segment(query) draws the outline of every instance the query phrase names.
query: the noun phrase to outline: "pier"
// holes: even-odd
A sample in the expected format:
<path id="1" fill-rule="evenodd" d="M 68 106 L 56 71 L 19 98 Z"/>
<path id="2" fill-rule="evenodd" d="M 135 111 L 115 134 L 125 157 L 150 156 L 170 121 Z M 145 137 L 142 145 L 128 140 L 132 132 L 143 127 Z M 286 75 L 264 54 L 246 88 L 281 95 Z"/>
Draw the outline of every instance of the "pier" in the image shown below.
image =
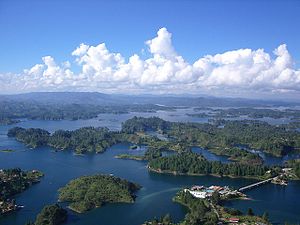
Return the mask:
<path id="1" fill-rule="evenodd" d="M 277 176 L 272 178 L 271 178 L 258 182 L 242 187 L 237 190 L 241 192 L 258 186 L 271 182 L 273 179 L 277 178 Z"/>

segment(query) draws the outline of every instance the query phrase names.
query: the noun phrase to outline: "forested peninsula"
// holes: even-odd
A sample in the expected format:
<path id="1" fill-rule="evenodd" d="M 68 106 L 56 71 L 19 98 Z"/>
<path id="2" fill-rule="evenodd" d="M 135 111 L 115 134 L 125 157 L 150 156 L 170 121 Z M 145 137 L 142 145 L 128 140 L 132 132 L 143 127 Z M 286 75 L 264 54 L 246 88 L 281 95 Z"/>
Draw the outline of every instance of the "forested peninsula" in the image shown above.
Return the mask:
<path id="1" fill-rule="evenodd" d="M 255 165 L 236 163 L 232 163 L 224 164 L 218 161 L 208 161 L 202 156 L 195 153 L 183 153 L 165 157 L 160 157 L 149 161 L 148 168 L 152 171 L 160 173 L 169 173 L 183 175 L 213 175 L 220 176 L 243 177 L 266 178 L 271 177 L 277 174 L 276 171 L 268 167 L 259 165 Z M 267 171 L 271 171 L 268 174 Z"/>
<path id="2" fill-rule="evenodd" d="M 44 175 L 39 171 L 35 170 L 29 171 L 24 171 L 19 168 L 15 168 L 13 169 L 1 169 L 0 172 L 0 216 L 14 211 L 18 209 L 18 205 L 17 204 L 13 198 L 15 195 L 21 193 L 32 185 L 39 182 L 41 177 Z"/>

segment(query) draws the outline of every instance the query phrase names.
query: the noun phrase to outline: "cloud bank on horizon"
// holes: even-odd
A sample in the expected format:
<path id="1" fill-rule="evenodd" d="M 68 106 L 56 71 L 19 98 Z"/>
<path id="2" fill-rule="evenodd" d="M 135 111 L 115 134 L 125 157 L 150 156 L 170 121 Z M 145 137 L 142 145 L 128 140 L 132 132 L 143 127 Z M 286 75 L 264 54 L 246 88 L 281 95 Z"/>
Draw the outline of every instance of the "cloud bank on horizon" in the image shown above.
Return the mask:
<path id="1" fill-rule="evenodd" d="M 300 93 L 300 70 L 296 68 L 285 44 L 280 45 L 271 55 L 262 49 L 240 49 L 213 55 L 207 55 L 200 58 L 193 63 L 189 63 L 180 55 L 176 51 L 172 43 L 172 35 L 166 28 L 162 28 L 157 31 L 157 36 L 145 42 L 151 55 L 145 59 L 137 54 L 132 55 L 127 61 L 120 53 L 109 52 L 104 42 L 94 47 L 82 43 L 72 53 L 73 63 L 67 62 L 57 63 L 52 56 L 46 56 L 42 58 L 43 63 L 37 64 L 21 73 L 0 74 L 0 89 L 2 94 L 38 91 L 94 91 L 112 93 L 171 93 L 178 94 L 182 93 L 201 94 L 221 93 L 225 96 L 234 94 L 240 96 L 246 96 L 252 93 L 279 93 L 284 94 L 289 93 L 294 95 Z M 80 67 L 80 72 L 75 72 L 72 68 L 74 63 Z"/>

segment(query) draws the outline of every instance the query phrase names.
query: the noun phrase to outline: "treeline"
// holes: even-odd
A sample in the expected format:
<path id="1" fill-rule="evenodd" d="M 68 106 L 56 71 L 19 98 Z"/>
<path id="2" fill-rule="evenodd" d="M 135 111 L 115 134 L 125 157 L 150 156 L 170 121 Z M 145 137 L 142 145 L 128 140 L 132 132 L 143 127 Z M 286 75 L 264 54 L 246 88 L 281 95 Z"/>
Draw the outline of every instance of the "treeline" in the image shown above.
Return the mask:
<path id="1" fill-rule="evenodd" d="M 267 171 L 271 169 L 265 166 L 244 164 L 236 163 L 223 164 L 217 161 L 209 161 L 195 153 L 183 153 L 166 157 L 162 157 L 154 159 L 149 162 L 148 166 L 150 170 L 158 172 L 175 173 L 179 174 L 202 175 L 215 175 L 224 176 L 243 177 L 243 176 L 256 178 L 265 176 Z"/>
<path id="2" fill-rule="evenodd" d="M 149 154 L 157 155 L 164 150 L 173 150 L 177 152 L 189 151 L 190 146 L 199 146 L 207 149 L 219 155 L 224 155 L 229 156 L 233 160 L 245 163 L 258 164 L 262 164 L 262 159 L 257 155 L 238 148 L 237 146 L 245 145 L 251 148 L 258 149 L 277 156 L 285 155 L 294 150 L 300 149 L 300 132 L 291 131 L 283 127 L 272 126 L 264 122 L 254 121 L 225 121 L 222 129 L 218 125 L 205 123 L 207 124 L 168 122 L 156 117 L 146 118 L 138 117 L 134 117 L 122 123 L 122 132 L 112 132 L 105 128 L 95 128 L 91 127 L 83 128 L 73 131 L 65 131 L 59 130 L 51 135 L 47 131 L 36 128 L 25 129 L 20 127 L 12 128 L 7 135 L 13 137 L 31 147 L 36 147 L 46 145 L 59 149 L 65 149 L 69 148 L 74 149 L 80 153 L 89 151 L 102 152 L 108 147 L 116 143 L 124 141 L 129 141 L 138 144 L 145 144 L 149 145 Z M 155 138 L 139 134 L 150 130 L 159 132 L 170 138 L 168 141 Z"/>
<path id="3" fill-rule="evenodd" d="M 170 128 L 170 125 L 171 123 L 157 117 L 149 117 L 151 118 L 136 117 L 136 116 L 131 119 L 129 119 L 122 124 L 122 131 L 126 133 L 132 133 L 150 131 L 164 131 Z"/>
<path id="4" fill-rule="evenodd" d="M 75 211 L 81 213 L 89 210 L 107 203 L 130 203 L 134 202 L 135 198 L 135 192 L 140 189 L 140 185 L 139 185 L 117 177 L 106 175 L 95 175 L 91 176 L 85 176 L 71 181 L 64 187 L 59 190 L 59 200 L 65 202 L 70 202 L 70 208 Z"/>
<path id="5" fill-rule="evenodd" d="M 158 110 L 174 110 L 174 107 L 168 107 L 151 104 L 112 105 L 104 105 L 78 104 L 43 104 L 32 101 L 27 101 L 23 102 L 19 101 L 0 101 L 0 124 L 9 124 L 13 123 L 18 122 L 19 119 L 42 120 L 69 120 L 88 119 L 97 117 L 101 113 L 112 113 L 119 114 L 133 112 L 155 112 Z"/>
<path id="6" fill-rule="evenodd" d="M 39 178 L 44 175 L 41 172 L 37 171 L 23 171 L 19 168 L 15 168 L 13 169 L 8 169 L 0 170 L 0 201 L 11 197 L 19 193 L 20 193 L 29 187 L 33 184 L 37 182 L 39 182 Z"/>
<path id="7" fill-rule="evenodd" d="M 218 218 L 211 205 L 206 202 L 202 199 L 195 198 L 188 192 L 186 192 L 180 191 L 177 195 L 174 200 L 188 207 L 189 211 L 186 215 L 183 222 L 182 221 L 181 225 L 214 225 L 218 223 Z"/>
<path id="8" fill-rule="evenodd" d="M 231 148 L 241 144 L 249 146 L 251 148 L 260 149 L 276 156 L 280 156 L 285 155 L 292 150 L 300 147 L 300 133 L 287 130 L 281 127 L 274 126 L 264 122 L 254 121 L 226 121 L 223 128 L 219 128 L 215 125 L 206 125 L 206 131 L 204 125 L 200 126 L 196 124 L 188 124 L 173 123 L 172 128 L 168 133 L 172 136 L 174 136 L 180 140 L 188 142 L 188 143 L 210 149 L 219 148 Z"/>
<path id="9" fill-rule="evenodd" d="M 296 110 L 290 109 L 282 110 L 263 108 L 252 108 L 246 107 L 248 108 L 238 108 L 218 109 L 212 109 L 210 110 L 214 113 L 214 117 L 223 118 L 245 116 L 249 116 L 247 117 L 257 119 L 261 118 L 268 117 L 276 119 L 282 118 L 286 118 L 290 117 L 295 119 L 300 118 L 300 110 Z"/>
<path id="10" fill-rule="evenodd" d="M 252 148 L 259 149 L 276 156 L 281 156 L 285 155 L 291 151 L 300 148 L 300 133 L 298 132 L 289 130 L 284 127 L 271 125 L 265 122 L 245 120 L 246 121 L 222 121 L 223 128 L 218 127 L 221 124 L 211 124 L 207 123 L 203 124 L 193 123 L 168 122 L 156 117 L 149 118 L 135 117 L 123 123 L 123 132 L 134 132 L 152 130 L 163 132 L 163 133 L 181 143 L 184 143 L 190 146 L 198 146 L 209 149 L 220 149 L 217 151 L 223 151 L 223 155 L 228 155 L 225 150 L 227 148 L 232 148 L 241 145 L 246 145 Z"/>
<path id="11" fill-rule="evenodd" d="M 31 128 L 27 129 L 19 127 L 9 129 L 8 134 L 9 137 L 15 137 L 18 141 L 22 142 L 28 146 L 34 148 L 42 146 L 47 146 L 62 150 L 69 149 L 75 150 L 76 153 L 94 152 L 99 153 L 103 152 L 108 148 L 117 143 L 124 142 L 131 142 L 137 144 L 147 144 L 148 146 L 145 156 L 145 160 L 156 158 L 161 156 L 163 151 L 174 151 L 179 152 L 188 151 L 189 149 L 185 144 L 171 142 L 160 140 L 155 137 L 143 135 L 130 134 L 122 132 L 116 132 L 110 131 L 106 128 L 85 127 L 73 131 L 63 130 L 58 130 L 51 134 L 45 130 L 37 128 Z"/>
<path id="12" fill-rule="evenodd" d="M 44 175 L 41 172 L 33 170 L 34 171 L 22 171 L 22 170 L 18 168 L 13 168 L 15 169 L 8 169 L 0 170 L 0 216 L 10 213 L 18 209 L 18 207 L 13 197 L 17 194 L 21 193 L 32 185 L 38 182 L 39 182 L 40 177 Z"/>
<path id="13" fill-rule="evenodd" d="M 184 219 L 178 223 L 173 223 L 172 219 L 169 215 L 143 223 L 143 225 L 207 225 L 226 224 L 230 223 L 228 218 L 238 218 L 240 224 L 271 224 L 269 222 L 268 213 L 265 213 L 261 216 L 254 215 L 253 210 L 249 207 L 247 216 L 240 211 L 235 209 L 228 208 L 222 207 L 222 202 L 218 193 L 214 192 L 210 198 L 211 199 L 202 199 L 193 197 L 188 191 L 180 190 L 172 200 L 179 203 L 188 208 L 188 212 L 186 214 Z"/>
<path id="14" fill-rule="evenodd" d="M 58 225 L 62 224 L 66 222 L 68 217 L 67 211 L 61 207 L 57 204 L 52 204 L 54 205 L 49 205 L 45 206 L 37 216 L 36 221 L 34 222 L 28 222 L 24 225 Z"/>
<path id="15" fill-rule="evenodd" d="M 229 160 L 234 161 L 241 163 L 256 165 L 261 165 L 263 164 L 263 160 L 258 154 L 254 154 L 245 150 L 243 150 L 237 147 L 226 147 L 224 148 L 216 148 L 210 149 L 210 151 L 218 155 L 224 155 L 229 157 Z"/>
<path id="16" fill-rule="evenodd" d="M 52 135 L 47 131 L 42 129 L 36 128 L 31 128 L 27 129 L 19 127 L 15 127 L 8 131 L 8 137 L 15 137 L 17 140 L 22 142 L 30 147 L 35 148 L 41 146 L 49 146 L 54 148 L 63 150 L 66 149 L 73 149 L 78 153 L 91 152 L 95 152 L 99 153 L 105 151 L 105 149 L 118 142 L 122 140 L 122 136 L 115 132 L 111 132 L 106 128 L 102 128 L 86 127 L 82 128 L 72 131 L 67 131 L 61 130 L 55 131 Z"/>
<path id="17" fill-rule="evenodd" d="M 287 161 L 286 166 L 292 168 L 293 172 L 297 177 L 298 178 L 300 179 L 300 159 L 294 159 L 296 160 L 291 160 Z"/>
<path id="18" fill-rule="evenodd" d="M 20 120 L 9 118 L 3 117 L 5 118 L 0 118 L 0 125 L 9 125 L 14 124 L 20 122 Z"/>
<path id="19" fill-rule="evenodd" d="M 39 128 L 31 128 L 27 129 L 19 127 L 14 127 L 9 130 L 7 134 L 10 137 L 15 137 L 17 140 L 22 142 L 30 147 L 35 148 L 40 146 L 47 145 L 50 135 L 51 134 L 47 131 Z"/>

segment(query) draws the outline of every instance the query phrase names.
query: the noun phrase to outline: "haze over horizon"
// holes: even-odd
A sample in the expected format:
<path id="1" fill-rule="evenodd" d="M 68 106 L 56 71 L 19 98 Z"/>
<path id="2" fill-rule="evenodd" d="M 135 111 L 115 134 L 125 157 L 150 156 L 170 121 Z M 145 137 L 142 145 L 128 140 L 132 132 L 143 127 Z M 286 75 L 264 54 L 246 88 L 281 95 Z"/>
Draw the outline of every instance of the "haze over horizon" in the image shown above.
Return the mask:
<path id="1" fill-rule="evenodd" d="M 50 13 L 55 9 L 68 6 L 67 2 L 47 1 L 47 12 L 42 10 L 38 2 L 33 0 L 22 10 L 16 1 L 3 1 L 0 5 L 1 10 L 0 21 L 3 34 L 0 38 L 1 46 L 5 51 L 0 52 L 0 60 L 8 64 L 0 67 L 0 94 L 9 94 L 46 91 L 77 91 L 124 94 L 172 94 L 181 95 L 254 98 L 283 99 L 298 99 L 300 95 L 300 82 L 299 55 L 295 53 L 295 59 L 291 53 L 300 50 L 295 45 L 296 39 L 300 38 L 299 31 L 287 27 L 292 24 L 294 28 L 300 24 L 294 19 L 293 14 L 300 6 L 296 1 L 290 1 L 282 7 L 281 2 L 253 1 L 258 10 L 254 12 L 256 19 L 265 18 L 264 9 L 270 9 L 266 14 L 271 18 L 262 20 L 263 25 L 252 26 L 247 8 L 249 3 L 241 4 L 230 0 L 227 6 L 215 0 L 215 9 L 207 2 L 193 3 L 193 9 L 188 6 L 192 1 L 183 2 L 177 1 L 173 4 L 167 0 L 160 5 L 147 3 L 150 9 L 157 10 L 150 16 L 145 7 L 134 1 L 127 2 L 126 7 L 134 9 L 131 15 L 125 18 L 122 8 L 125 4 L 115 0 L 110 3 L 88 1 L 85 8 L 78 9 L 83 3 L 76 0 L 70 11 L 66 11 L 64 26 L 59 24 L 59 20 L 63 21 L 61 12 L 55 17 L 50 17 Z M 24 22 L 29 29 L 24 39 L 11 34 L 11 25 L 16 24 L 21 27 L 23 23 L 21 17 L 27 15 Z M 214 28 L 211 20 L 201 15 L 203 6 L 222 26 Z M 24 47 L 17 44 L 7 49 L 7 40 L 24 41 Z M 71 16 L 75 12 L 82 16 L 82 20 L 73 18 L 76 22 L 65 19 L 66 15 Z M 93 11 L 105 6 L 106 12 L 88 15 L 88 9 Z M 67 36 L 65 32 L 71 29 L 74 36 L 75 23 L 78 37 Z M 143 18 L 140 25 L 135 20 L 140 17 L 141 11 L 150 17 Z M 87 18 L 94 18 L 88 27 L 92 29 L 81 28 L 87 23 Z M 23 57 L 16 56 L 19 61 L 14 61 L 12 52 L 20 53 Z M 17 18 L 11 18 L 8 13 L 18 11 Z M 34 46 L 37 33 L 42 41 L 35 42 L 39 47 Z M 176 16 L 185 17 L 180 23 L 175 20 Z M 167 6 L 173 10 L 170 15 L 166 15 Z M 34 10 L 32 15 L 28 15 L 30 5 Z M 105 20 L 110 13 L 114 15 L 113 19 Z M 194 29 L 185 30 L 184 26 L 194 26 Z M 28 51 L 30 47 L 36 50 L 35 54 Z M 243 42 L 249 36 L 254 39 Z M 275 20 L 280 26 L 274 28 Z M 278 18 L 281 9 L 283 17 Z M 144 22 L 150 26 L 141 27 Z M 278 27 L 284 32 L 278 34 Z M 18 30 L 17 35 L 25 34 Z M 67 49 L 59 46 L 68 45 Z M 45 49 L 39 45 L 43 42 Z M 114 37 L 117 31 L 120 36 Z M 46 28 L 41 27 L 43 21 Z M 69 21 L 72 29 L 67 26 Z M 50 37 L 44 38 L 50 32 Z M 161 20 L 154 19 L 155 15 Z M 48 31 L 43 34 L 44 28 Z M 20 52 L 28 50 L 25 54 Z M 289 14 L 284 10 L 289 9 Z M 248 30 L 243 28 L 248 25 Z M 84 36 L 80 32 L 86 32 Z M 240 21 L 236 21 L 238 16 Z"/>

